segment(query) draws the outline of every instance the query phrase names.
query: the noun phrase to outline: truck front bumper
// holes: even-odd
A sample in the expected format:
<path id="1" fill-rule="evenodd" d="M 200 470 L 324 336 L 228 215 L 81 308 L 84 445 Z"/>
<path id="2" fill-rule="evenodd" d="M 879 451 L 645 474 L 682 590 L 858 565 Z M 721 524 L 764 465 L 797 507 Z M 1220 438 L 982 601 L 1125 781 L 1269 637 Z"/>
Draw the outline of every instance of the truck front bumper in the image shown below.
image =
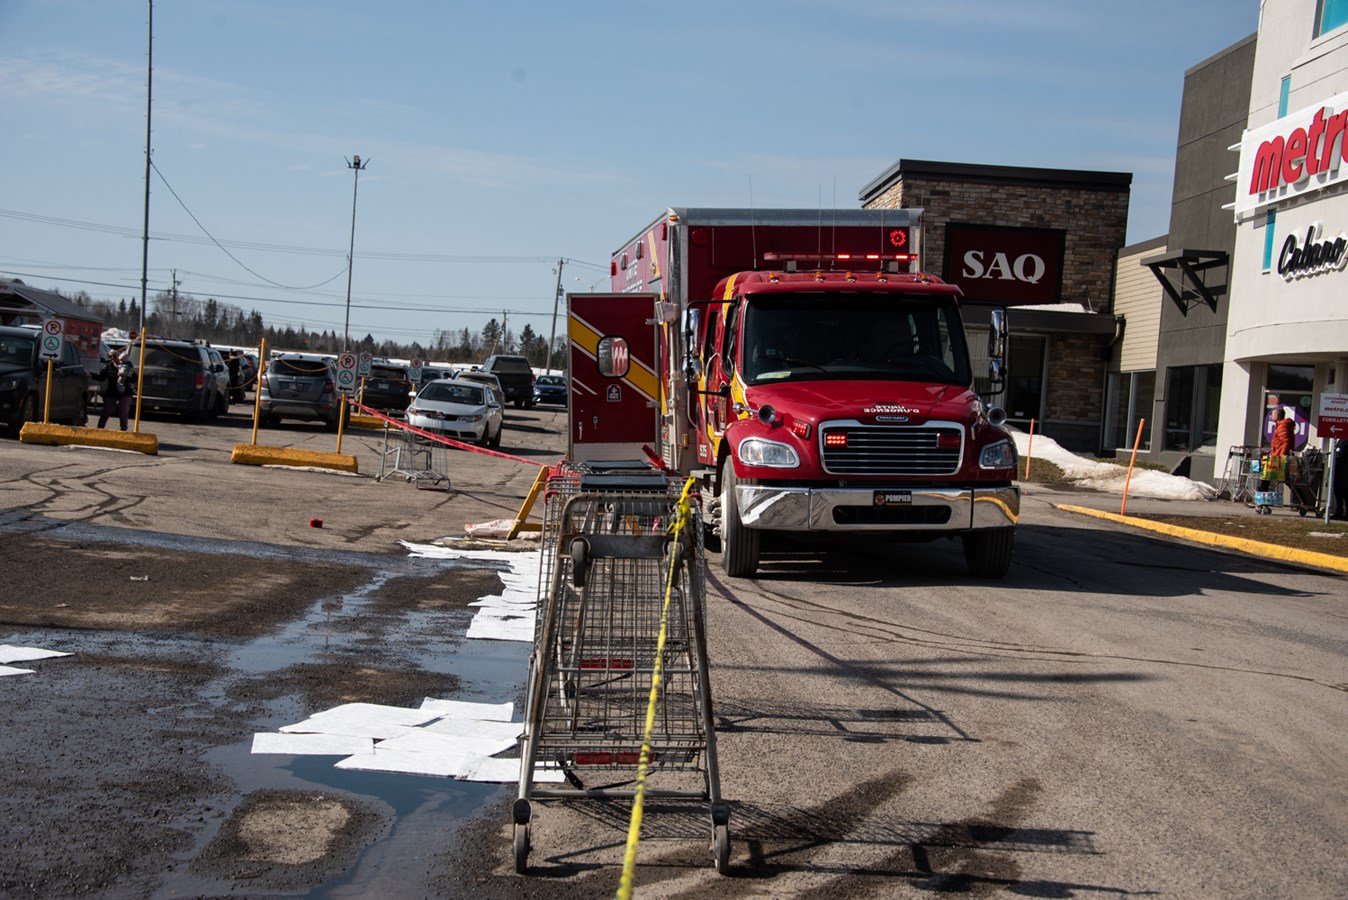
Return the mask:
<path id="1" fill-rule="evenodd" d="M 737 500 L 742 524 L 753 529 L 789 531 L 957 532 L 1015 526 L 1019 517 L 1020 494 L 1017 486 L 982 488 L 911 489 L 878 491 L 870 488 L 822 488 L 736 485 Z M 877 505 L 877 494 L 893 495 L 905 492 L 911 496 L 909 503 Z"/>

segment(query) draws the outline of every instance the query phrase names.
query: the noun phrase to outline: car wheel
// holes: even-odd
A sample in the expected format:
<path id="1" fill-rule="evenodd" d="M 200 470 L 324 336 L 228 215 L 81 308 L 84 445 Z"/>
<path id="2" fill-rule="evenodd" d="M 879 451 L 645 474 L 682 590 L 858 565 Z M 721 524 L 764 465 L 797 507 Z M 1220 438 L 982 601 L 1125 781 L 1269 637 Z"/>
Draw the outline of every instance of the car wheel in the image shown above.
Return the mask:
<path id="1" fill-rule="evenodd" d="M 729 577 L 750 577 L 755 574 L 759 563 L 762 535 L 760 531 L 746 527 L 741 519 L 737 504 L 735 489 L 737 481 L 731 460 L 726 460 L 722 477 L 721 522 L 722 548 L 721 554 L 722 568 Z"/>
<path id="2" fill-rule="evenodd" d="M 10 433 L 16 438 L 24 424 L 37 421 L 36 415 L 37 403 L 35 395 L 29 394 L 24 397 L 20 404 L 17 417 L 10 425 Z"/>
<path id="3" fill-rule="evenodd" d="M 488 445 L 492 448 L 498 448 L 501 446 L 502 434 L 502 428 L 499 428 Z"/>
<path id="4" fill-rule="evenodd" d="M 1014 536 L 1014 528 L 998 528 L 969 532 L 962 535 L 967 567 L 970 574 L 978 578 L 999 579 L 1004 577 L 1009 570 L 1013 554 Z"/>

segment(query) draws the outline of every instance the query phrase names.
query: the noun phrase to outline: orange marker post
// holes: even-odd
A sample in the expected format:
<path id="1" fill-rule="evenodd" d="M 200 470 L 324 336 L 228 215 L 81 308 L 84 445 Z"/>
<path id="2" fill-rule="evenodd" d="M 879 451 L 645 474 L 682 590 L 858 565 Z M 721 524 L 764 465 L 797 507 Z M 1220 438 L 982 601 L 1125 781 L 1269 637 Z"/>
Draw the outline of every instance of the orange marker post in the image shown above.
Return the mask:
<path id="1" fill-rule="evenodd" d="M 1126 509 L 1128 492 L 1143 429 L 1145 423 L 1145 419 L 1140 419 L 1136 436 L 1130 459 L 1121 506 L 1120 515 L 1126 515 Z"/>
<path id="2" fill-rule="evenodd" d="M 1031 418 L 1029 432 L 1029 437 L 1026 455 L 1026 463 L 1025 480 L 1030 482 L 1033 440 L 1035 428 L 1035 419 Z"/>

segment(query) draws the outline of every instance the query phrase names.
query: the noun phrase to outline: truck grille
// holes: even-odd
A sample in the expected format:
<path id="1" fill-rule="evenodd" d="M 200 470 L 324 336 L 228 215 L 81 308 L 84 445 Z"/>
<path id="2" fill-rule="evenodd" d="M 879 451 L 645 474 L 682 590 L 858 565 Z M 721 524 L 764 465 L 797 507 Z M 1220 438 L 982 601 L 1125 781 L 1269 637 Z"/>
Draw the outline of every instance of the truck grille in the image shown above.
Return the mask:
<path id="1" fill-rule="evenodd" d="M 826 425 L 821 428 L 822 457 L 824 469 L 831 474 L 865 476 L 950 476 L 959 470 L 962 457 L 963 431 L 955 425 L 914 427 L 884 425 L 870 426 L 857 423 Z M 828 438 L 845 435 L 845 446 L 831 446 Z M 954 446 L 944 448 L 938 445 L 943 434 L 948 445 L 953 439 Z"/>

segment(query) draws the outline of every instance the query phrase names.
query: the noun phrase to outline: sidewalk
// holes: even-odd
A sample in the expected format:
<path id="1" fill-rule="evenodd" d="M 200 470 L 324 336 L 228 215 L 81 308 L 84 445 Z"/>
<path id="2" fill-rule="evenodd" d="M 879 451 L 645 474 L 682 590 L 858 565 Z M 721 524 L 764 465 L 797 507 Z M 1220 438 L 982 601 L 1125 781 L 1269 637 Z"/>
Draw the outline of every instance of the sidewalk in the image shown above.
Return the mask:
<path id="1" fill-rule="evenodd" d="M 1225 525 L 1234 517 L 1253 516 L 1253 511 L 1244 504 L 1225 500 L 1188 500 L 1129 497 L 1126 515 L 1121 515 L 1122 497 L 1112 493 L 1079 488 L 1065 489 L 1021 481 L 1023 500 L 1039 500 L 1066 512 L 1103 519 L 1128 526 L 1259 557 L 1348 573 L 1348 559 L 1339 556 L 1233 536 Z M 1178 526 L 1150 520 L 1148 516 L 1186 517 L 1212 520 L 1212 530 Z M 1306 518 L 1308 526 L 1318 520 Z"/>

